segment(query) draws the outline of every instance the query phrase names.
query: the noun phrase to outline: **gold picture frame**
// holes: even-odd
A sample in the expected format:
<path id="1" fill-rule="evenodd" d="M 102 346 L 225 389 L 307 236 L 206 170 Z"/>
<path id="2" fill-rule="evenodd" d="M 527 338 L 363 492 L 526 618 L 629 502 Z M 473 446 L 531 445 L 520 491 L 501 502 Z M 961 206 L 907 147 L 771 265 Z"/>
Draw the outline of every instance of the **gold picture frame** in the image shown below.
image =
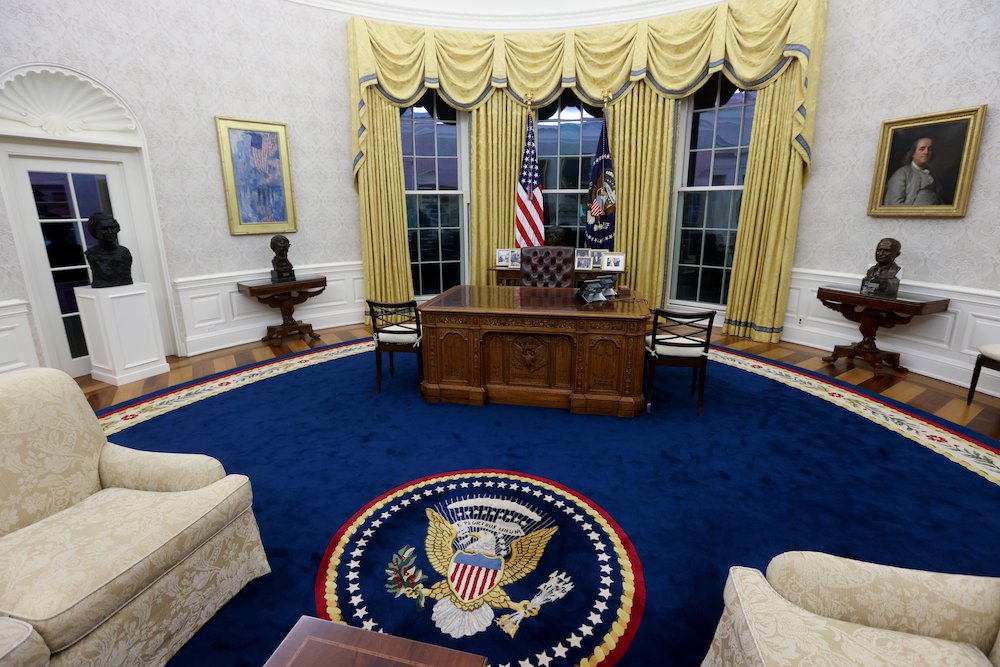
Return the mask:
<path id="1" fill-rule="evenodd" d="M 886 217 L 962 217 L 966 215 L 986 109 L 986 105 L 884 121 L 881 129 L 867 215 Z M 930 146 L 930 160 L 923 162 L 920 156 Z M 919 157 L 911 158 L 916 148 Z"/>
<path id="2" fill-rule="evenodd" d="M 296 223 L 286 123 L 264 122 L 217 116 L 216 123 L 230 231 L 232 235 L 289 233 L 296 231 Z"/>

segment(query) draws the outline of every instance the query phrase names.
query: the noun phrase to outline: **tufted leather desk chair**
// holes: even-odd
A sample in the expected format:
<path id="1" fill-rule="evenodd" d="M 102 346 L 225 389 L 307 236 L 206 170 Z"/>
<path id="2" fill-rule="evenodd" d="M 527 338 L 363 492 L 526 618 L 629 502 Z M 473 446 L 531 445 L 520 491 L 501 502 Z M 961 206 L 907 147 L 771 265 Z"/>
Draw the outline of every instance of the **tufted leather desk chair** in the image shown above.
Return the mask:
<path id="1" fill-rule="evenodd" d="M 522 286 L 539 287 L 573 287 L 575 283 L 575 251 L 573 247 L 559 246 L 535 246 L 522 248 L 521 253 L 521 260 L 520 277 Z"/>

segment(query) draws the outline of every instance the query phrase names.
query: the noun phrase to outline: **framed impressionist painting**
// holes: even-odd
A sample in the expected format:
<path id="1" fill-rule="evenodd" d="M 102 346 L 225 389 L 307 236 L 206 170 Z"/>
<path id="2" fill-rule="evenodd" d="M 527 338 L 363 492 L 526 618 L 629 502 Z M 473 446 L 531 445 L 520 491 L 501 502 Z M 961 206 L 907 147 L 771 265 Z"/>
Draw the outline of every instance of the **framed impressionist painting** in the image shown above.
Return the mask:
<path id="1" fill-rule="evenodd" d="M 867 214 L 872 216 L 895 217 L 962 217 L 966 215 L 980 141 L 986 105 L 886 121 L 882 124 Z"/>
<path id="2" fill-rule="evenodd" d="M 286 124 L 279 123 L 260 122 L 217 116 L 216 121 L 230 230 L 231 234 L 269 234 L 295 232 L 296 226 Z"/>

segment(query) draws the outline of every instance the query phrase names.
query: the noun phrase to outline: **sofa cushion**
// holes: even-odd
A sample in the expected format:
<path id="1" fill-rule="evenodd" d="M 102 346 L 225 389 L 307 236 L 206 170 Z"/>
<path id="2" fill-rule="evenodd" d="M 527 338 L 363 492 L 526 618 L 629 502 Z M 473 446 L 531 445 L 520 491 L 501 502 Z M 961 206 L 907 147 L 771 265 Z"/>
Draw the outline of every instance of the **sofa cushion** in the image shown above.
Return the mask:
<path id="1" fill-rule="evenodd" d="M 0 374 L 0 476 L 0 536 L 4 535 L 62 510 L 98 491 L 100 487 L 98 461 L 106 439 L 92 409 L 76 382 L 66 374 L 53 369 L 33 368 Z"/>
<path id="2" fill-rule="evenodd" d="M 0 590 L 0 613 L 27 621 L 40 633 L 53 653 L 59 652 L 91 631 L 251 506 L 252 494 L 248 478 L 242 475 L 231 475 L 199 490 L 175 492 L 140 491 L 118 488 L 105 489 L 59 513 L 0 538 L 0 581 L 6 582 Z"/>
<path id="3" fill-rule="evenodd" d="M 29 624 L 19 620 L 8 618 L 0 618 L 0 667 L 44 667 L 50 663 L 50 655 L 49 650 L 40 636 Z"/>

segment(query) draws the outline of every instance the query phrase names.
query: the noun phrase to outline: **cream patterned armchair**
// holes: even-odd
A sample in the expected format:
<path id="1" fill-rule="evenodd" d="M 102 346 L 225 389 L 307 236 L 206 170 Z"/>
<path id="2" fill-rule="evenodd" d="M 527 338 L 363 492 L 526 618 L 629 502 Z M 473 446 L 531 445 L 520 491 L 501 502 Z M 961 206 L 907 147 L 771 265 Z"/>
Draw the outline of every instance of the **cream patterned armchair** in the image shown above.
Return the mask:
<path id="1" fill-rule="evenodd" d="M 227 475 L 217 460 L 201 455 L 142 452 L 108 443 L 80 388 L 67 374 L 51 369 L 29 369 L 0 374 L 0 665 L 162 665 L 225 603 L 253 579 L 270 572 L 251 507 L 252 495 L 249 479 L 242 475 Z"/>
<path id="2" fill-rule="evenodd" d="M 995 667 L 1000 665 L 1000 578 L 926 572 L 868 563 L 816 552 L 788 552 L 777 556 L 768 564 L 766 578 L 758 569 L 732 567 L 724 591 L 725 607 L 703 667 L 827 665 L 877 667 Z"/>

